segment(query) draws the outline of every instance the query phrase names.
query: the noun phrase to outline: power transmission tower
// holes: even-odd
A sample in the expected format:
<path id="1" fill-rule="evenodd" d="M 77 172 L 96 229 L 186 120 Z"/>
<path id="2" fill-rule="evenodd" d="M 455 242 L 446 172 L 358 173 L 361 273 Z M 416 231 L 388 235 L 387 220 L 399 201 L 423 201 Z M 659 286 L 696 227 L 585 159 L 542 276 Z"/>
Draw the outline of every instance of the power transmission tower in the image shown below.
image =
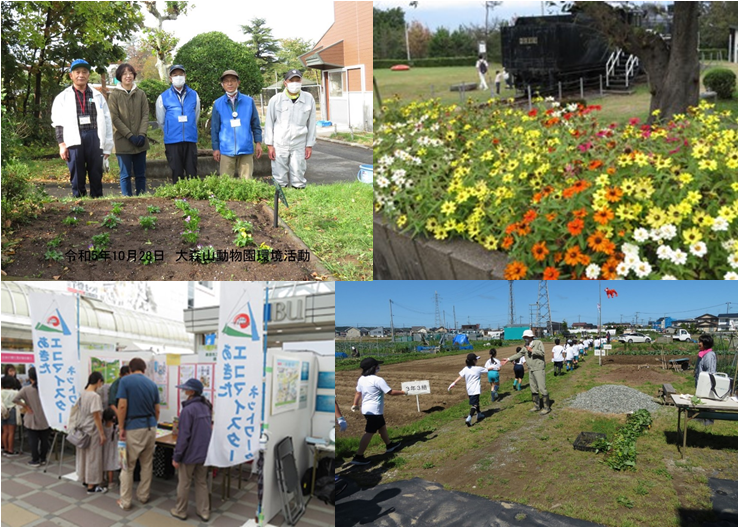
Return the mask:
<path id="1" fill-rule="evenodd" d="M 513 287 L 513 281 L 509 279 L 509 325 L 513 326 L 515 323 L 515 317 Z"/>
<path id="2" fill-rule="evenodd" d="M 544 280 L 539 281 L 539 286 L 537 304 L 537 327 L 544 328 L 543 324 L 546 323 L 547 332 L 550 337 L 553 333 L 548 286 L 548 282 Z"/>
<path id="3" fill-rule="evenodd" d="M 533 331 L 534 328 L 534 310 L 536 306 L 538 312 L 538 303 L 534 304 L 530 304 L 530 326 Z M 538 325 L 538 320 L 537 323 Z"/>
<path id="4" fill-rule="evenodd" d="M 435 325 L 437 328 L 441 326 L 441 321 L 440 304 L 439 306 L 440 300 L 438 294 L 438 292 L 435 292 Z"/>
<path id="5" fill-rule="evenodd" d="M 457 328 L 457 324 L 456 315 L 455 307 L 453 305 L 454 322 L 454 329 L 456 332 Z"/>
<path id="6" fill-rule="evenodd" d="M 394 328 L 392 310 L 392 300 L 389 300 L 390 304 L 390 308 L 391 330 L 391 342 L 394 342 Z"/>

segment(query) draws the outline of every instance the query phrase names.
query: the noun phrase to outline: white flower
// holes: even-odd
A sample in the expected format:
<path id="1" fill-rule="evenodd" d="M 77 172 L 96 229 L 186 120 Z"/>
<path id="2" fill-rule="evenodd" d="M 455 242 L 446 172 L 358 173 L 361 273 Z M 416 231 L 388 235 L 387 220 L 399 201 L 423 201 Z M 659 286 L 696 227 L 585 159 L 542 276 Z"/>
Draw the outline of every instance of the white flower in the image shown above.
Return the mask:
<path id="1" fill-rule="evenodd" d="M 721 243 L 721 245 L 724 250 L 728 252 L 733 251 L 737 251 L 737 246 L 738 248 L 737 241 L 735 240 L 727 240 Z"/>
<path id="2" fill-rule="evenodd" d="M 408 189 L 412 188 L 414 184 L 413 180 L 408 179 L 405 183 L 405 188 Z"/>
<path id="3" fill-rule="evenodd" d="M 739 255 L 735 252 L 731 254 L 728 256 L 727 261 L 733 268 L 739 268 Z"/>
<path id="4" fill-rule="evenodd" d="M 671 259 L 672 259 L 673 255 L 673 249 L 668 246 L 662 245 L 661 244 L 657 250 L 657 255 L 660 260 Z"/>
<path id="5" fill-rule="evenodd" d="M 658 229 L 651 229 L 649 233 L 649 237 L 656 242 L 661 242 L 663 238 L 663 236 L 660 230 Z"/>
<path id="6" fill-rule="evenodd" d="M 671 275 L 664 275 L 661 280 L 677 280 L 677 278 L 675 276 Z"/>
<path id="7" fill-rule="evenodd" d="M 552 102 L 554 101 L 554 97 L 552 96 L 548 96 L 543 100 L 546 102 Z"/>
<path id="8" fill-rule="evenodd" d="M 671 260 L 674 264 L 679 265 L 684 265 L 687 260 L 687 253 L 686 253 L 680 249 L 675 249 L 672 253 Z"/>
<path id="9" fill-rule="evenodd" d="M 389 166 L 393 163 L 394 159 L 390 156 L 388 155 L 384 155 L 379 161 L 379 165 L 382 166 Z"/>
<path id="10" fill-rule="evenodd" d="M 727 231 L 729 226 L 727 220 L 722 217 L 716 217 L 713 222 L 712 229 L 714 231 Z"/>
<path id="11" fill-rule="evenodd" d="M 626 255 L 638 255 L 639 251 L 639 247 L 633 244 L 628 243 L 624 243 L 622 246 L 622 252 Z"/>
<path id="12" fill-rule="evenodd" d="M 623 264 L 624 262 L 629 269 L 633 269 L 635 265 L 639 263 L 640 260 L 638 255 L 636 254 L 625 254 Z"/>
<path id="13" fill-rule="evenodd" d="M 393 182 L 400 184 L 401 184 L 401 179 L 403 182 L 406 175 L 406 171 L 403 169 L 399 169 L 394 171 L 393 170 L 392 176 L 391 178 Z"/>
<path id="14" fill-rule="evenodd" d="M 630 268 L 625 262 L 621 262 L 617 265 L 616 272 L 617 274 L 624 277 L 628 275 Z"/>
<path id="15" fill-rule="evenodd" d="M 649 237 L 649 232 L 644 228 L 638 228 L 634 231 L 633 236 L 635 241 L 641 243 L 646 242 Z"/>
<path id="16" fill-rule="evenodd" d="M 592 279 L 597 279 L 600 275 L 600 266 L 596 264 L 591 264 L 586 268 L 585 273 L 587 278 Z"/>
<path id="17" fill-rule="evenodd" d="M 651 273 L 652 269 L 651 265 L 645 261 L 640 261 L 633 267 L 634 271 L 639 278 L 647 277 Z"/>
<path id="18" fill-rule="evenodd" d="M 577 103 L 571 103 L 566 106 L 566 110 L 569 112 L 575 112 L 578 108 L 578 107 Z"/>
<path id="19" fill-rule="evenodd" d="M 707 248 L 705 243 L 703 241 L 692 244 L 689 249 L 690 253 L 699 258 L 704 256 L 707 252 Z"/>
<path id="20" fill-rule="evenodd" d="M 677 235 L 677 229 L 675 225 L 671 224 L 666 224 L 660 227 L 660 232 L 663 239 L 671 240 L 673 238 Z"/>
<path id="21" fill-rule="evenodd" d="M 389 186 L 390 182 L 386 177 L 382 176 L 380 176 L 377 180 L 377 185 L 381 188 L 385 188 Z"/>
<path id="22" fill-rule="evenodd" d="M 731 280 L 735 281 L 739 279 L 739 274 L 738 276 L 736 272 L 727 272 L 724 276 L 724 280 Z"/>

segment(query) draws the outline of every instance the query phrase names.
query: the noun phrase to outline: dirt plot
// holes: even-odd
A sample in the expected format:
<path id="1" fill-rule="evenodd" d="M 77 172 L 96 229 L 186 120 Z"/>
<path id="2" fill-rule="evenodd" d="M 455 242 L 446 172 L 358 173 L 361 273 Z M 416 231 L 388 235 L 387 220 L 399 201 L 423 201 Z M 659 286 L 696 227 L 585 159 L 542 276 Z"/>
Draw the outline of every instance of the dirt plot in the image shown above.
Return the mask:
<path id="1" fill-rule="evenodd" d="M 57 203 L 47 204 L 43 213 L 29 224 L 13 228 L 12 232 L 4 231 L 3 271 L 14 277 L 52 279 L 108 280 L 113 279 L 157 280 L 188 280 L 204 278 L 222 280 L 315 280 L 319 274 L 315 266 L 316 258 L 302 251 L 302 260 L 298 254 L 305 246 L 296 247 L 296 239 L 288 237 L 284 229 L 272 227 L 272 217 L 262 205 L 242 202 L 227 202 L 228 207 L 240 218 L 252 222 L 254 245 L 243 248 L 235 246 L 231 222 L 222 218 L 207 201 L 190 200 L 190 204 L 198 210 L 201 218 L 199 240 L 194 244 L 183 243 L 181 236 L 184 226 L 182 213 L 172 200 L 160 198 L 122 199 L 121 223 L 114 230 L 101 226 L 102 219 L 110 213 L 113 206 L 109 200 L 91 200 L 78 202 L 86 211 L 77 215 L 79 222 L 76 226 L 66 226 L 62 222 L 70 213 L 70 208 L 74 203 L 61 204 Z M 83 261 L 78 257 L 92 242 L 92 236 L 107 232 L 110 236 L 109 260 Z M 191 251 L 199 244 L 222 252 L 228 259 L 200 265 L 190 261 Z M 264 264 L 254 261 L 254 251 L 261 242 L 280 252 L 285 261 L 272 261 Z M 59 235 L 64 237 L 56 249 L 66 256 L 62 262 L 46 261 L 47 243 Z M 152 214 L 156 219 L 156 228 L 145 231 L 139 223 L 139 217 L 149 215 L 146 208 L 150 205 L 161 207 L 161 212 Z M 148 251 L 162 259 L 144 266 L 141 256 Z M 72 261 L 69 257 L 76 254 L 78 258 Z M 242 254 L 240 260 L 236 260 L 236 253 Z"/>

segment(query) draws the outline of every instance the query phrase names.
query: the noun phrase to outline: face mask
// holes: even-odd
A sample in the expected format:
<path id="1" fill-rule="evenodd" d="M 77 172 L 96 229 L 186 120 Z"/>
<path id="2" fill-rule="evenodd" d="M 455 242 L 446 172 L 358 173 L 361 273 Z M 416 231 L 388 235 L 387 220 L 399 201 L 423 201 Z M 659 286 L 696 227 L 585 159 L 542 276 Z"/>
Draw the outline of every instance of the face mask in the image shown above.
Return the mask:
<path id="1" fill-rule="evenodd" d="M 175 76 L 173 77 L 172 78 L 172 84 L 177 88 L 181 88 L 185 83 L 185 76 Z"/>
<path id="2" fill-rule="evenodd" d="M 234 96 L 237 92 L 237 90 L 236 90 L 229 92 L 230 91 L 226 91 L 226 94 L 230 96 Z"/>
<path id="3" fill-rule="evenodd" d="M 287 84 L 287 88 L 290 93 L 294 94 L 299 92 L 301 88 L 301 83 L 299 82 L 292 82 Z"/>

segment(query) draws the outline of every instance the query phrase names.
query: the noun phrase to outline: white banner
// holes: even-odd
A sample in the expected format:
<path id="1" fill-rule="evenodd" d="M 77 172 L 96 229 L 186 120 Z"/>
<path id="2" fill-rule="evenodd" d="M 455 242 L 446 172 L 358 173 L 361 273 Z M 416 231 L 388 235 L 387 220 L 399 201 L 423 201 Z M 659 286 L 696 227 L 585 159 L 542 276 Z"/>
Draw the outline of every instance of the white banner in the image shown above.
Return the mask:
<path id="1" fill-rule="evenodd" d="M 68 422 L 70 410 L 77 400 L 81 388 L 79 376 L 80 365 L 78 347 L 76 301 L 74 296 L 49 293 L 29 292 L 29 305 L 35 361 L 37 374 L 40 400 L 50 427 L 56 430 L 64 430 Z"/>
<path id="2" fill-rule="evenodd" d="M 253 459 L 259 449 L 262 403 L 262 380 L 264 345 L 266 337 L 263 333 L 264 282 L 221 282 L 219 318 L 219 330 L 217 345 L 215 397 L 216 401 L 213 433 L 205 464 L 217 467 L 230 467 Z"/>

